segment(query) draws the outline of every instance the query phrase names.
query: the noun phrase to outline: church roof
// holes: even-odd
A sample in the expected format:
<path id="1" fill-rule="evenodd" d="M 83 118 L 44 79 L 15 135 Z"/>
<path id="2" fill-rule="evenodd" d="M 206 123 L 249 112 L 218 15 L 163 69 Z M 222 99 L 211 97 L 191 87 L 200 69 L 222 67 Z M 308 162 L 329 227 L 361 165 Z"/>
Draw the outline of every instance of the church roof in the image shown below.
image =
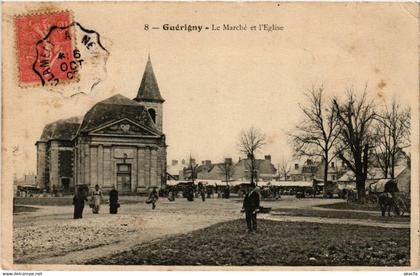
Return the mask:
<path id="1" fill-rule="evenodd" d="M 164 100 L 161 95 L 153 69 L 151 61 L 149 55 L 148 59 L 142 79 L 136 98 L 133 100 L 140 101 L 145 101 L 164 102 Z"/>
<path id="2" fill-rule="evenodd" d="M 39 142 L 46 142 L 50 140 L 71 140 L 77 133 L 78 129 L 80 125 L 81 119 L 80 117 L 73 117 L 69 118 L 56 121 L 45 126 L 42 133 Z"/>
<path id="3" fill-rule="evenodd" d="M 86 132 L 95 129 L 104 125 L 110 123 L 126 118 L 131 120 L 136 123 L 154 130 L 154 132 L 160 132 L 156 128 L 146 108 L 141 104 L 122 95 L 117 94 L 94 105 L 85 115 L 82 123 L 80 129 L 81 132 Z"/>

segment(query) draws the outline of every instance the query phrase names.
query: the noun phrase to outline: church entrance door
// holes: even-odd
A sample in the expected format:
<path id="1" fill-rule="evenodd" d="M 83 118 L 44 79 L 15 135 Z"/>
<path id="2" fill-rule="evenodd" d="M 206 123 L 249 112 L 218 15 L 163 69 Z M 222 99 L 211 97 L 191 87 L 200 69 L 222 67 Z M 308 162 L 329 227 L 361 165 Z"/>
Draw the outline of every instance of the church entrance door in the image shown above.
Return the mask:
<path id="1" fill-rule="evenodd" d="M 117 164 L 117 190 L 121 192 L 130 192 L 131 190 L 131 165 L 129 164 Z"/>

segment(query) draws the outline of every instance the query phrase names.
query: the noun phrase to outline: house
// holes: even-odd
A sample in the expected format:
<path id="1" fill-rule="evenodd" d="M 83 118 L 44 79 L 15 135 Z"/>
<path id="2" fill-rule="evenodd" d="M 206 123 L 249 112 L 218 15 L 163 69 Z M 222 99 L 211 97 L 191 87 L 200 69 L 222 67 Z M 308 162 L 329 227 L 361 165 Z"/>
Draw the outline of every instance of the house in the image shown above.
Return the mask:
<path id="1" fill-rule="evenodd" d="M 229 179 L 227 180 L 232 180 L 233 175 L 234 171 L 234 166 L 232 160 L 232 158 L 225 158 L 224 162 L 220 163 L 212 163 L 211 160 L 207 160 L 203 161 L 201 165 L 197 168 L 197 179 L 208 180 L 206 179 L 225 181 L 227 177 Z"/>
<path id="2" fill-rule="evenodd" d="M 184 158 L 180 163 L 179 160 L 171 160 L 171 162 L 168 166 L 167 164 L 167 179 L 170 180 L 179 180 L 180 171 L 184 168 L 185 164 L 186 164 Z"/>
<path id="3" fill-rule="evenodd" d="M 313 161 L 312 159 L 307 159 L 304 161 L 295 161 L 291 170 L 289 174 L 289 179 L 292 181 L 311 181 L 315 178 L 315 174 L 317 173 L 320 162 Z"/>
<path id="4" fill-rule="evenodd" d="M 289 174 L 289 180 L 294 181 L 310 181 L 315 180 L 318 182 L 324 182 L 324 164 L 325 164 L 324 160 L 319 161 L 315 161 L 311 159 L 307 159 L 303 161 L 296 160 Z M 336 182 L 338 178 L 344 174 L 347 169 L 344 164 L 338 162 L 335 160 L 329 163 L 327 179 L 328 182 Z"/>
<path id="5" fill-rule="evenodd" d="M 277 170 L 271 161 L 271 155 L 265 155 L 263 159 L 255 159 L 256 165 L 255 171 L 256 170 L 255 174 L 257 180 L 266 181 L 274 180 L 277 176 Z M 233 174 L 232 178 L 236 180 L 243 181 L 247 181 L 251 179 L 250 164 L 251 160 L 249 158 L 239 159 L 239 160 L 233 167 Z"/>
<path id="6" fill-rule="evenodd" d="M 406 191 L 410 191 L 410 168 L 405 165 L 399 165 L 394 167 L 395 173 L 395 179 L 397 180 L 399 189 Z M 338 179 L 338 189 L 356 189 L 356 178 L 354 172 L 349 169 L 345 174 Z M 368 187 L 372 184 L 380 180 L 384 179 L 383 169 L 377 167 L 373 167 L 368 169 L 368 173 L 367 178 L 365 182 L 365 186 Z"/>

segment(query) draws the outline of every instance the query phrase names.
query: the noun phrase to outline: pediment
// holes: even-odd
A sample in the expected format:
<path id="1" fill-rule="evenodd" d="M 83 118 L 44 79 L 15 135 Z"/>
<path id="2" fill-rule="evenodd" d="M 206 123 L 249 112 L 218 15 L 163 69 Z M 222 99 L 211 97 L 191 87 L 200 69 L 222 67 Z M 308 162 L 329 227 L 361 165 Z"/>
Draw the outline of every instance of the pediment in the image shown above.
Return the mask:
<path id="1" fill-rule="evenodd" d="M 155 137 L 159 137 L 160 135 L 152 130 L 144 126 L 138 124 L 134 122 L 129 119 L 121 119 L 116 122 L 110 123 L 97 129 L 91 131 L 90 134 L 101 135 L 107 135 L 130 136 L 140 136 Z"/>

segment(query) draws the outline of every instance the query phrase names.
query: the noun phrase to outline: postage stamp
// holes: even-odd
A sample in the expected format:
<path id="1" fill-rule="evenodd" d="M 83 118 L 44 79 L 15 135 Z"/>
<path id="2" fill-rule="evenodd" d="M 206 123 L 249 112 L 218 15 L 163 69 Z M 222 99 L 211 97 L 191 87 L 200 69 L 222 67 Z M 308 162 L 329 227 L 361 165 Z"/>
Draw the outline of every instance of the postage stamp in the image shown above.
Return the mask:
<path id="1" fill-rule="evenodd" d="M 82 68 L 87 67 L 90 73 L 86 75 L 100 76 L 100 73 L 90 74 L 92 70 L 91 65 L 99 65 L 99 68 L 103 68 L 109 53 L 101 43 L 99 34 L 95 31 L 84 28 L 80 23 L 72 21 L 72 17 L 71 13 L 67 11 L 54 13 L 19 16 L 16 17 L 16 26 L 17 48 L 19 72 L 19 84 L 23 86 L 30 85 L 38 85 L 54 87 L 60 83 L 79 82 Z M 96 80 L 89 81 L 89 86 L 92 87 L 98 82 L 97 78 Z"/>
<path id="2" fill-rule="evenodd" d="M 69 26 L 72 21 L 72 14 L 68 11 L 62 11 L 60 12 L 45 14 L 33 14 L 16 16 L 15 20 L 16 32 L 16 50 L 17 50 L 19 82 L 22 85 L 31 85 L 40 83 L 45 83 L 45 80 L 52 81 L 56 83 L 60 80 L 65 80 L 68 75 L 64 72 L 60 72 L 59 64 L 56 60 L 60 52 L 69 55 L 72 51 L 74 46 L 74 42 L 68 32 L 53 32 L 54 28 Z M 41 76 L 38 70 L 41 65 L 46 69 L 41 70 Z M 49 37 L 49 40 L 45 40 L 44 37 Z"/>

